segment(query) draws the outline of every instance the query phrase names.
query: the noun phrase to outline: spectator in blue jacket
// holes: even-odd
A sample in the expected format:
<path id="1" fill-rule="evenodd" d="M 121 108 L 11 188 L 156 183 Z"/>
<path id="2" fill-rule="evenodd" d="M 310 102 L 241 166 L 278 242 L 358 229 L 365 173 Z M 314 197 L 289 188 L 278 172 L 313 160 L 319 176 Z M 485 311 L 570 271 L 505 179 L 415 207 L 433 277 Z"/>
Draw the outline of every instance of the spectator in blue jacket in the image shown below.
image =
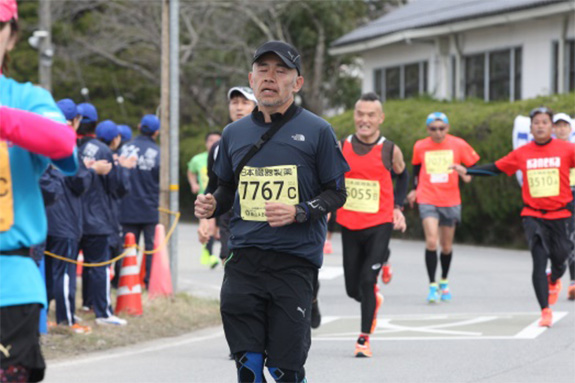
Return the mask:
<path id="1" fill-rule="evenodd" d="M 112 214 L 112 233 L 108 238 L 110 257 L 115 258 L 123 252 L 122 230 L 119 220 L 119 212 L 120 202 L 123 197 L 130 192 L 130 176 L 128 170 L 136 165 L 136 159 L 118 156 L 118 151 L 122 141 L 122 131 L 119 125 L 114 124 L 113 122 L 108 120 L 99 124 L 96 129 L 96 137 L 110 148 L 113 154 L 114 163 L 118 170 L 119 181 L 118 186 L 114 192 L 110 195 L 110 206 Z M 115 275 L 112 281 L 112 285 L 117 288 L 117 284 L 119 277 L 121 261 L 115 263 Z"/>
<path id="2" fill-rule="evenodd" d="M 73 176 L 66 176 L 55 167 L 49 167 L 41 178 L 41 185 L 44 192 L 45 185 L 54 184 L 59 185 L 62 190 L 62 196 L 46 208 L 46 212 L 48 220 L 48 233 L 46 250 L 54 254 L 62 256 L 72 260 L 77 260 L 79 242 L 82 236 L 82 201 L 82 195 L 90 188 L 93 178 L 97 175 L 105 175 L 110 172 L 112 165 L 107 160 L 81 162 L 77 174 Z M 76 268 L 75 264 L 47 256 L 46 261 L 46 267 L 48 298 L 48 303 L 53 298 L 56 304 L 56 324 L 70 326 L 75 333 L 90 333 L 92 329 L 88 326 L 83 326 L 76 322 L 75 309 L 76 281 Z M 75 130 L 79 127 L 81 117 L 78 113 L 76 104 L 70 99 L 59 100 L 57 104 L 67 120 L 67 124 Z"/>
<path id="3" fill-rule="evenodd" d="M 95 263 L 104 262 L 110 260 L 109 241 L 109 236 L 114 233 L 113 224 L 113 215 L 110 200 L 122 185 L 120 172 L 114 162 L 112 151 L 106 144 L 96 138 L 97 111 L 93 105 L 85 103 L 78 106 L 83 118 L 77 133 L 81 136 L 78 144 L 81 161 L 105 160 L 112 164 L 112 169 L 106 176 L 101 175 L 95 176 L 92 185 L 85 193 L 83 199 L 83 234 L 80 244 L 86 263 Z M 84 306 L 92 306 L 96 317 L 96 324 L 103 325 L 126 325 L 127 321 L 117 317 L 112 313 L 109 293 L 110 289 L 110 281 L 109 268 L 105 266 L 85 268 L 87 279 L 83 279 L 84 299 Z M 117 127 L 112 121 L 106 120 L 99 124 L 107 126 L 111 124 L 116 128 L 116 136 L 118 136 Z"/>
<path id="4" fill-rule="evenodd" d="M 148 114 L 143 117 L 138 127 L 140 135 L 123 147 L 121 152 L 122 156 L 137 158 L 137 166 L 130 171 L 131 193 L 124 198 L 121 203 L 120 218 L 124 234 L 130 232 L 134 234 L 138 243 L 141 232 L 144 234 L 145 248 L 147 252 L 154 249 L 154 231 L 159 219 L 159 186 L 160 150 L 156 142 L 160 132 L 160 120 L 154 115 Z M 145 283 L 148 287 L 151 268 L 152 254 L 146 254 L 146 266 Z"/>

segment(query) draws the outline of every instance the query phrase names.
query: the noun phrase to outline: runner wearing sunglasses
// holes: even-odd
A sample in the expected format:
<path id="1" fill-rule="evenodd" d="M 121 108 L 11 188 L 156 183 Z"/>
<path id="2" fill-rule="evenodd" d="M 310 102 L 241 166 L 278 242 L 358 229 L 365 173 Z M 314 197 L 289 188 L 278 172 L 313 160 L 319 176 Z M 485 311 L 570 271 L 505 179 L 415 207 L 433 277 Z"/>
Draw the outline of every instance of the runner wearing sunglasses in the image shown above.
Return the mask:
<path id="1" fill-rule="evenodd" d="M 572 246 L 569 238 L 571 227 L 573 198 L 569 181 L 570 169 L 575 167 L 575 144 L 552 137 L 552 129 L 553 113 L 550 109 L 542 107 L 530 111 L 531 130 L 534 140 L 493 163 L 467 169 L 457 163 L 451 167 L 461 175 L 469 174 L 474 175 L 490 176 L 502 173 L 512 175 L 521 169 L 525 180 L 522 187 L 522 195 L 524 206 L 521 213 L 523 225 L 532 256 L 533 264 L 532 281 L 538 302 L 542 311 L 539 326 L 552 327 L 552 313 L 549 306 L 556 303 L 561 287 L 561 278 L 566 269 L 566 261 Z M 551 266 L 551 272 L 548 276 L 545 270 L 549 259 Z"/>
<path id="2" fill-rule="evenodd" d="M 459 175 L 448 166 L 463 163 L 467 166 L 473 166 L 480 158 L 473 148 L 463 139 L 448 134 L 450 125 L 447 117 L 444 113 L 434 112 L 427 117 L 426 122 L 429 137 L 417 141 L 414 146 L 412 162 L 413 170 L 414 189 L 406 196 L 411 207 L 413 207 L 414 201 L 418 203 L 426 241 L 425 261 L 430 284 L 427 299 L 429 303 L 434 303 L 440 300 L 448 302 L 452 299 L 447 278 L 453 254 L 452 247 L 456 223 L 461 222 L 461 200 L 459 188 Z M 442 271 L 439 285 L 436 281 L 436 272 L 438 261 L 438 241 L 441 247 L 441 253 L 439 257 Z M 462 176 L 465 182 L 471 182 L 471 176 Z"/>

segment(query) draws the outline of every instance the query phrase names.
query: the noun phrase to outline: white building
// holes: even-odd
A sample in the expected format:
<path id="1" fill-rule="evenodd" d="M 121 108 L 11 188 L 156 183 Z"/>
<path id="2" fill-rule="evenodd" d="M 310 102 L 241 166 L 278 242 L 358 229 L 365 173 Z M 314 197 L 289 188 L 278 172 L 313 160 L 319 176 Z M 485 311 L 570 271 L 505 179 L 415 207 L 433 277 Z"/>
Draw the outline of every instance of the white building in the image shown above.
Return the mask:
<path id="1" fill-rule="evenodd" d="M 385 99 L 410 97 L 419 94 L 427 93 L 438 99 L 462 99 L 474 97 L 486 100 L 517 100 L 555 93 L 563 93 L 575 90 L 575 0 L 413 0 L 406 5 L 345 35 L 334 42 L 330 50 L 332 55 L 359 54 L 363 61 L 363 92 L 374 91 Z"/>

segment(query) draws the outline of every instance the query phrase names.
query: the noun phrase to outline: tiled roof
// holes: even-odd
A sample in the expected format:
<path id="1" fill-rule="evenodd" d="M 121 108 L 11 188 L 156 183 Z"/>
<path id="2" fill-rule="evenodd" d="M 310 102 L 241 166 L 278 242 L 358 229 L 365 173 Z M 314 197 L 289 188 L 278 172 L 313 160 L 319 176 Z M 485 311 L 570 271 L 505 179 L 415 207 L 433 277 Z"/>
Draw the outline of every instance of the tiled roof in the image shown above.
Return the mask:
<path id="1" fill-rule="evenodd" d="M 358 28 L 336 40 L 331 47 L 338 47 L 379 37 L 404 30 L 434 26 L 508 12 L 544 6 L 555 3 L 565 2 L 573 0 L 411 0 L 413 1 L 363 26 Z"/>

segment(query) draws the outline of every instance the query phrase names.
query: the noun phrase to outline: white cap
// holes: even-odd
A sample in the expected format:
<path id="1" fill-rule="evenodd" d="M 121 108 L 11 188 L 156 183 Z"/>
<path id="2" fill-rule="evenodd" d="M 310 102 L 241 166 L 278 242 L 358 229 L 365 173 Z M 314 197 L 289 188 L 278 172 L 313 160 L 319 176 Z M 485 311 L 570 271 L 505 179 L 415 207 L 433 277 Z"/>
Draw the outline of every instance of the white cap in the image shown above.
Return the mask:
<path id="1" fill-rule="evenodd" d="M 234 92 L 238 92 L 244 96 L 247 100 L 255 102 L 257 105 L 257 100 L 251 88 L 247 87 L 237 86 L 236 87 L 232 87 L 228 92 L 228 100 L 231 100 L 231 97 Z"/>
<path id="2" fill-rule="evenodd" d="M 555 113 L 553 117 L 553 122 L 556 123 L 559 121 L 563 121 L 567 122 L 573 129 L 573 121 L 570 117 L 570 116 L 565 113 Z"/>

